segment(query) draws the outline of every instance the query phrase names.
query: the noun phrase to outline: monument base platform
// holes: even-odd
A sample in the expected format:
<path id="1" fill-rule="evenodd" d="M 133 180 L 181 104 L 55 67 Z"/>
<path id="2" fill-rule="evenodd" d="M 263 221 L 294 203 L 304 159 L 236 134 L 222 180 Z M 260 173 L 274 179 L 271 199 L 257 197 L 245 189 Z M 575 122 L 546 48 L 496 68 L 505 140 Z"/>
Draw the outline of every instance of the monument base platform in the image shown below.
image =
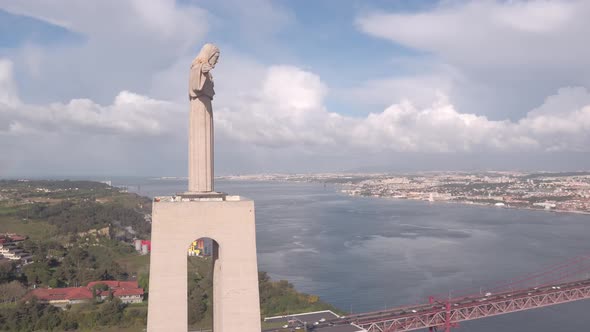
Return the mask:
<path id="1" fill-rule="evenodd" d="M 177 193 L 176 195 L 184 199 L 207 199 L 218 198 L 222 200 L 226 200 L 224 199 L 228 196 L 226 193 L 218 192 L 185 192 L 181 193 Z"/>
<path id="2" fill-rule="evenodd" d="M 152 211 L 152 248 L 150 262 L 150 275 L 148 321 L 148 332 L 188 331 L 187 288 L 187 253 L 189 245 L 198 238 L 207 237 L 214 240 L 213 257 L 214 261 L 213 274 L 213 328 L 215 332 L 257 332 L 261 331 L 258 286 L 258 276 L 256 252 L 254 201 L 224 194 L 221 200 L 219 196 L 205 197 L 192 197 L 183 195 L 159 197 L 154 200 Z"/>

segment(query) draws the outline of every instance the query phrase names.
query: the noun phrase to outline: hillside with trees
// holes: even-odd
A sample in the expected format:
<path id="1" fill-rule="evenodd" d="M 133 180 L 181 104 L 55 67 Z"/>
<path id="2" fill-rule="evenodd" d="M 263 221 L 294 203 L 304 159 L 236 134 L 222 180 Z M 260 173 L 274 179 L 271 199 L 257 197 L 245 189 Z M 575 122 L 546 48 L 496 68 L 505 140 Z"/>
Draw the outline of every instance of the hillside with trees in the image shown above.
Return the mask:
<path id="1" fill-rule="evenodd" d="M 32 288 L 48 288 L 75 287 L 102 280 L 137 280 L 141 288 L 149 291 L 149 255 L 141 256 L 133 246 L 133 238 L 149 239 L 151 226 L 151 199 L 102 183 L 87 181 L 44 181 L 0 180 L 0 233 L 16 233 L 27 238 L 16 244 L 18 250 L 28 253 L 32 256 L 32 261 L 25 264 L 17 261 L 0 260 L 0 331 L 143 331 L 147 322 L 147 301 L 137 304 L 124 304 L 119 299 L 111 297 L 103 301 L 95 300 L 90 303 L 69 305 L 63 310 L 27 297 Z M 262 316 L 330 309 L 335 310 L 316 296 L 300 293 L 287 281 L 271 281 L 266 273 L 260 272 L 259 281 Z M 212 262 L 210 257 L 188 257 L 188 289 L 189 325 L 193 328 L 212 328 Z"/>

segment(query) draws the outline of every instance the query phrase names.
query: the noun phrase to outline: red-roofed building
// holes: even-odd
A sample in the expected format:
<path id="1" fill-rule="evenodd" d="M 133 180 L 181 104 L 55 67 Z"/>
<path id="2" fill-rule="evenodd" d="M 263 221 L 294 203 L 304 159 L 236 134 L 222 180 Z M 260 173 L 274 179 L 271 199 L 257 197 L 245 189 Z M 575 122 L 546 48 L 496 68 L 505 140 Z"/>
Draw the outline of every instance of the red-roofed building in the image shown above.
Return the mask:
<path id="1" fill-rule="evenodd" d="M 151 241 L 149 240 L 141 240 L 142 248 L 145 244 L 147 246 L 148 252 L 151 252 Z"/>
<path id="2" fill-rule="evenodd" d="M 76 304 L 90 302 L 93 298 L 92 291 L 84 287 L 72 287 L 68 288 L 38 288 L 31 291 L 27 296 L 27 298 L 36 297 L 41 302 L 50 304 L 59 307 L 63 307 L 69 304 Z"/>
<path id="3" fill-rule="evenodd" d="M 13 233 L 3 233 L 5 234 L 0 234 L 0 243 L 4 243 L 9 242 L 7 243 L 21 242 L 27 239 L 27 236 L 24 236 Z"/>
<path id="4" fill-rule="evenodd" d="M 100 285 L 108 286 L 108 290 L 98 290 L 96 293 L 97 298 L 104 300 L 108 298 L 111 293 L 118 298 L 124 303 L 139 303 L 143 302 L 144 290 L 139 287 L 137 281 L 94 281 L 89 283 L 86 287 L 53 288 L 37 288 L 28 293 L 27 298 L 36 297 L 40 302 L 47 303 L 60 307 L 64 307 L 69 304 L 76 304 L 90 302 L 93 298 L 93 287 Z"/>
<path id="5" fill-rule="evenodd" d="M 101 291 L 96 295 L 103 300 L 109 297 L 109 295 L 112 291 L 113 296 L 117 297 L 121 299 L 123 303 L 141 303 L 143 300 L 144 290 L 138 286 L 138 281 L 96 281 L 90 282 L 87 286 L 88 290 L 98 285 L 106 285 L 110 290 Z"/>
<path id="6" fill-rule="evenodd" d="M 27 239 L 28 238 L 27 236 L 23 236 L 16 234 L 7 234 L 8 238 L 14 242 L 21 242 Z"/>
<path id="7" fill-rule="evenodd" d="M 95 286 L 101 284 L 108 286 L 109 288 L 114 290 L 115 289 L 123 288 L 128 289 L 135 289 L 139 288 L 138 283 L 137 281 L 124 281 L 110 280 L 106 280 L 104 281 L 95 281 L 88 283 L 86 287 L 90 289 Z"/>

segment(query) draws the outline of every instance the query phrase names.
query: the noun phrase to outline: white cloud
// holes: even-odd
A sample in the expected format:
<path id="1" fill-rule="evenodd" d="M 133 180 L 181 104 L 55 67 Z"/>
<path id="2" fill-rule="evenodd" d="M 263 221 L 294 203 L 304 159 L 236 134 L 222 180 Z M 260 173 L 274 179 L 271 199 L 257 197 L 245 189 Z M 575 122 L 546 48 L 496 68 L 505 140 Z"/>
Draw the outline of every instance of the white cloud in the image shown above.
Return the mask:
<path id="1" fill-rule="evenodd" d="M 180 45 L 204 34 L 207 27 L 204 11 L 197 7 L 188 5 L 184 6 L 178 5 L 175 1 L 163 0 L 144 1 L 138 0 L 121 1 L 111 0 L 96 2 L 91 5 L 67 0 L 57 0 L 49 2 L 41 2 L 30 0 L 17 1 L 0 1 L 0 7 L 8 12 L 31 17 L 57 25 L 78 33 L 93 40 L 101 40 L 123 45 L 129 42 L 135 45 L 153 40 L 170 42 L 175 44 L 181 41 Z M 131 40 L 132 36 L 141 40 Z"/>
<path id="2" fill-rule="evenodd" d="M 519 126 L 528 131 L 532 137 L 537 137 L 537 139 L 544 148 L 549 151 L 590 151 L 590 93 L 585 88 L 562 88 L 557 94 L 546 99 L 545 103 L 538 108 L 530 112 L 527 117 L 519 121 Z"/>
<path id="3" fill-rule="evenodd" d="M 262 81 L 252 87 L 232 103 L 215 109 L 216 125 L 221 135 L 239 142 L 272 147 L 305 146 L 321 149 L 387 151 L 440 152 L 484 150 L 513 151 L 534 151 L 539 150 L 590 151 L 590 93 L 584 88 L 564 88 L 517 122 L 505 121 L 493 121 L 483 116 L 459 112 L 442 93 L 429 107 L 419 108 L 409 100 L 393 104 L 380 113 L 372 113 L 364 117 L 347 117 L 328 111 L 323 102 L 328 89 L 317 75 L 291 66 L 272 66 L 267 69 Z M 16 95 L 9 90 L 0 90 L 5 97 L 0 101 L 4 132 L 15 135 L 34 132 L 75 132 L 81 135 L 117 135 L 156 136 L 175 135 L 183 125 L 186 106 L 159 100 L 125 91 L 120 92 L 111 104 L 104 106 L 87 99 L 74 99 L 66 103 L 54 103 L 47 105 L 22 104 Z M 0 86 L 14 86 L 10 71 L 10 62 L 2 61 L 0 68 Z"/>
<path id="4" fill-rule="evenodd" d="M 243 95 L 216 114 L 217 125 L 230 136 L 242 141 L 263 145 L 279 147 L 297 142 L 304 144 L 319 144 L 326 136 L 318 134 L 322 129 L 325 112 L 322 103 L 326 88 L 317 76 L 294 67 L 286 66 L 273 66 L 268 69 L 260 85 L 250 87 L 248 93 Z M 317 118 L 318 122 L 313 121 Z"/>
<path id="5" fill-rule="evenodd" d="M 497 8 L 491 14 L 492 21 L 497 20 L 500 26 L 505 25 L 519 31 L 538 33 L 546 33 L 564 28 L 574 14 L 574 3 L 541 1 L 535 2 L 513 2 Z"/>
<path id="6" fill-rule="evenodd" d="M 515 121 L 527 116 L 526 112 L 536 106 L 538 102 L 564 86 L 577 86 L 590 88 L 590 44 L 586 40 L 590 32 L 590 2 L 583 0 L 510 0 L 468 0 L 464 1 L 439 1 L 427 10 L 408 12 L 369 11 L 358 15 L 355 22 L 359 30 L 370 36 L 388 40 L 393 43 L 429 55 L 422 58 L 427 71 L 414 76 L 390 78 L 395 81 L 422 81 L 424 85 L 415 90 L 424 97 L 420 91 L 429 90 L 433 83 L 450 96 L 454 104 L 465 112 L 483 115 L 495 120 L 509 119 Z M 358 91 L 363 92 L 372 86 L 359 86 Z M 380 86 L 376 86 L 371 93 L 378 93 Z M 437 78 L 440 82 L 432 81 L 432 77 Z M 444 68 L 451 68 L 450 73 Z"/>
<path id="7" fill-rule="evenodd" d="M 0 104 L 2 104 L 10 106 L 14 106 L 20 103 L 17 93 L 16 85 L 14 82 L 12 75 L 13 69 L 13 65 L 11 61 L 0 59 Z"/>
<path id="8" fill-rule="evenodd" d="M 244 75 L 230 82 L 232 71 L 215 70 L 226 84 L 236 87 L 222 93 L 232 94 L 214 102 L 216 133 L 221 149 L 230 153 L 248 145 L 270 150 L 283 148 L 310 156 L 327 157 L 352 153 L 357 157 L 386 152 L 440 153 L 444 152 L 495 153 L 513 152 L 532 153 L 547 151 L 590 151 L 590 92 L 584 88 L 563 88 L 545 100 L 543 104 L 516 121 L 494 121 L 485 116 L 459 112 L 445 93 L 440 93 L 432 103 L 416 103 L 408 97 L 392 104 L 382 111 L 359 117 L 345 116 L 329 111 L 324 104 L 329 89 L 316 74 L 291 66 L 273 66 L 265 68 L 250 61 L 229 56 L 228 67 Z M 178 154 L 175 158 L 183 159 L 186 143 L 186 121 L 188 102 L 169 102 L 126 91 L 119 92 L 111 103 L 103 105 L 90 99 L 73 99 L 69 101 L 38 105 L 22 102 L 16 92 L 10 61 L 0 59 L 0 135 L 3 139 L 4 158 L 14 163 L 18 161 L 22 145 L 37 153 L 55 150 L 63 154 L 77 146 L 94 147 L 80 152 L 79 159 L 90 153 L 97 158 L 108 152 L 112 160 L 114 150 L 123 157 L 131 152 L 152 155 Z M 11 148 L 9 142 L 20 142 Z"/>
<path id="9" fill-rule="evenodd" d="M 459 112 L 444 95 L 440 94 L 437 101 L 427 107 L 418 108 L 409 100 L 391 105 L 382 112 L 359 118 L 343 116 L 326 110 L 323 103 L 326 87 L 315 74 L 292 67 L 276 66 L 268 69 L 262 86 L 254 88 L 249 99 L 240 100 L 236 106 L 216 112 L 217 126 L 222 133 L 238 141 L 261 145 L 276 146 L 314 146 L 325 151 L 347 151 L 354 149 L 365 151 L 428 152 L 503 151 L 590 151 L 590 93 L 584 88 L 565 88 L 546 100 L 542 106 L 528 113 L 526 117 L 516 121 L 493 121 L 484 116 Z"/>
<path id="10" fill-rule="evenodd" d="M 259 72 L 261 76 L 235 95 L 231 102 L 213 102 L 218 149 L 231 154 L 245 147 L 257 147 L 253 151 L 268 156 L 268 151 L 287 151 L 318 159 L 350 155 L 363 159 L 376 153 L 399 152 L 438 153 L 444 152 L 495 153 L 513 152 L 532 153 L 547 151 L 590 151 L 590 92 L 583 88 L 563 88 L 537 108 L 518 121 L 493 121 L 484 116 L 459 112 L 444 94 L 439 94 L 436 101 L 425 107 L 419 107 L 409 100 L 393 104 L 384 110 L 361 117 L 344 116 L 327 110 L 324 101 L 328 88 L 316 74 L 291 66 L 272 66 Z M 188 102 L 180 104 L 158 100 L 126 91 L 121 91 L 109 105 L 102 105 L 89 99 L 73 99 L 68 102 L 36 105 L 21 102 L 14 91 L 1 89 L 0 96 L 11 96 L 0 100 L 0 133 L 3 152 L 0 165 L 9 163 L 16 169 L 20 163 L 31 163 L 24 155 L 46 155 L 50 152 L 57 154 L 35 162 L 41 165 L 54 163 L 55 156 L 81 167 L 94 167 L 111 168 L 113 164 L 103 165 L 107 159 L 119 167 L 121 159 L 131 163 L 141 160 L 159 161 L 144 167 L 165 167 L 167 159 L 174 162 L 176 169 L 183 164 L 186 148 L 186 122 Z M 10 61 L 0 61 L 0 87 L 11 87 L 15 84 L 10 71 Z"/>
<path id="11" fill-rule="evenodd" d="M 108 0 L 96 2 L 91 5 L 81 2 L 63 0 L 41 2 L 26 0 L 14 2 L 0 0 L 0 8 L 14 14 L 23 15 L 63 27 L 79 36 L 78 40 L 45 45 L 27 45 L 6 52 L 14 62 L 17 71 L 22 74 L 19 78 L 20 85 L 28 88 L 21 91 L 22 98 L 34 102 L 66 101 L 75 98 L 88 98 L 105 103 L 121 90 L 133 90 L 146 95 L 149 91 L 154 73 L 164 69 L 181 57 L 196 54 L 208 29 L 208 13 L 193 4 L 180 5 L 175 1 L 162 0 L 146 1 L 131 0 L 127 1 Z"/>
<path id="12" fill-rule="evenodd" d="M 586 19 L 590 11 L 590 2 L 577 0 L 560 0 L 506 1 L 482 0 L 450 5 L 443 3 L 430 12 L 406 13 L 401 14 L 395 13 L 375 12 L 359 17 L 356 22 L 361 30 L 371 35 L 383 38 L 414 48 L 432 52 L 451 62 L 486 67 L 502 65 L 543 66 L 567 66 L 589 64 L 590 46 L 585 40 L 590 30 L 590 22 Z"/>
<path id="13" fill-rule="evenodd" d="M 73 99 L 69 101 L 37 105 L 21 101 L 16 92 L 6 88 L 14 86 L 10 61 L 0 60 L 0 136 L 0 177 L 19 175 L 46 176 L 50 174 L 66 176 L 97 174 L 183 174 L 186 140 L 186 114 L 180 105 L 155 99 L 125 91 L 118 93 L 114 100 L 105 106 L 90 99 Z"/>
<path id="14" fill-rule="evenodd" d="M 126 91 L 122 91 L 116 97 L 112 104 L 104 106 L 87 99 L 74 99 L 66 103 L 54 103 L 42 106 L 25 104 L 15 105 L 0 105 L 1 111 L 9 124 L 2 126 L 9 129 L 6 134 L 12 134 L 33 133 L 40 134 L 44 132 L 74 132 L 81 135 L 137 135 L 141 136 L 160 135 L 171 133 L 171 128 L 164 127 L 167 117 L 176 117 L 178 112 L 178 106 L 164 101 L 160 101 Z"/>
<path id="15" fill-rule="evenodd" d="M 454 84 L 454 80 L 449 73 L 431 74 L 388 78 L 380 79 L 368 80 L 353 88 L 337 92 L 339 97 L 356 104 L 359 103 L 366 105 L 387 106 L 398 102 L 403 99 L 407 99 L 412 100 L 418 107 L 425 107 L 431 104 L 439 94 L 450 95 Z"/>
<path id="16" fill-rule="evenodd" d="M 48 132 L 66 132 L 71 131 L 84 135 L 106 134 L 161 135 L 171 132 L 172 128 L 164 125 L 176 124 L 167 119 L 177 119 L 178 105 L 163 101 L 156 100 L 126 91 L 119 92 L 111 105 L 104 106 L 96 103 L 89 99 L 73 99 L 66 103 L 52 103 L 48 105 L 32 105 L 21 102 L 16 92 L 12 71 L 12 62 L 5 60 L 0 60 L 0 117 L 0 134 L 9 135 L 18 135 Z"/>

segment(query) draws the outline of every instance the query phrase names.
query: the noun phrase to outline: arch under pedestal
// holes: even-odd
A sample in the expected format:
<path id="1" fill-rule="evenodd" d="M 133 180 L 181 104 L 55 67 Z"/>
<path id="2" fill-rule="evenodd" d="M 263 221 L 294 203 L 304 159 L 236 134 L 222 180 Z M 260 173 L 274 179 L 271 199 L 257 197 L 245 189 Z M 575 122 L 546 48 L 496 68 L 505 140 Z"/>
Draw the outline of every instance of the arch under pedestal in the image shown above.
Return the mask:
<path id="1" fill-rule="evenodd" d="M 148 332 L 173 331 L 188 331 L 187 296 L 187 244 L 197 238 L 204 237 L 215 239 L 219 245 L 213 269 L 213 328 L 215 332 L 233 331 L 252 332 L 260 332 L 260 317 L 255 230 L 254 203 L 249 200 L 204 200 L 176 201 L 170 197 L 160 199 L 153 204 L 152 221 L 152 247 L 150 261 L 150 276 L 148 316 Z"/>

